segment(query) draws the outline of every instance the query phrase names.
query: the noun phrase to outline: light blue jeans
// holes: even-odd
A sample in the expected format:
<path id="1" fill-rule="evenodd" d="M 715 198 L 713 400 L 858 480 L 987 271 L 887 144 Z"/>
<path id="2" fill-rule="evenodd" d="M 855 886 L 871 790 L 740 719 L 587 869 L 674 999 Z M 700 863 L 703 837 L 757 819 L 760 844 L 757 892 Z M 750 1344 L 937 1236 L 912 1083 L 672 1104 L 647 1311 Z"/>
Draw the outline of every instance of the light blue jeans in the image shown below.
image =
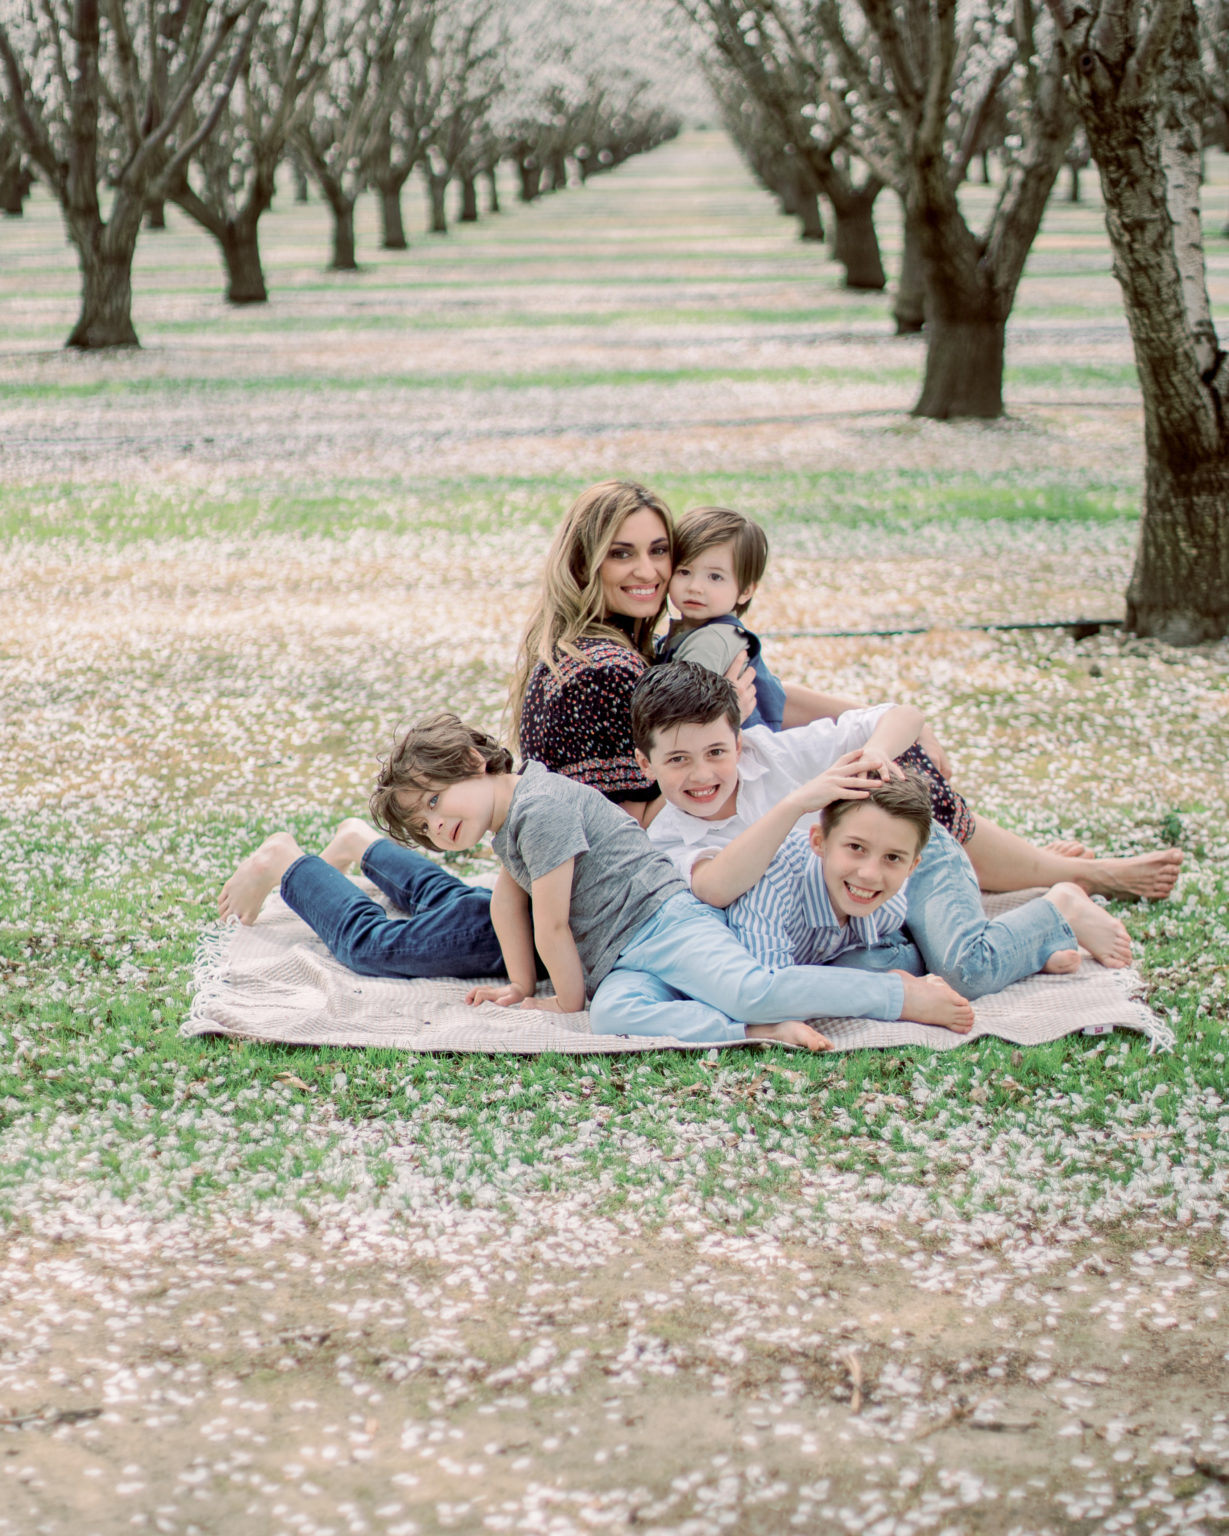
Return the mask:
<path id="1" fill-rule="evenodd" d="M 744 1039 L 746 1024 L 830 1016 L 868 1016 L 888 1020 L 898 1019 L 903 1005 L 903 982 L 899 976 L 875 974 L 876 968 L 860 973 L 827 966 L 801 966 L 772 970 L 759 964 L 728 931 L 722 915 L 687 892 L 678 892 L 636 931 L 593 996 L 589 1014 L 594 1034 L 670 1035 L 691 1042 L 727 1042 Z"/>
<path id="2" fill-rule="evenodd" d="M 1053 952 L 1079 947 L 1070 926 L 1052 902 L 1038 897 L 990 921 L 985 917 L 975 871 L 959 843 L 941 827 L 934 825 L 918 866 L 908 881 L 906 923 L 911 944 L 903 933 L 885 936 L 884 941 L 870 948 L 844 951 L 832 964 L 867 969 L 896 969 L 939 975 L 966 999 L 976 999 L 1038 972 Z"/>

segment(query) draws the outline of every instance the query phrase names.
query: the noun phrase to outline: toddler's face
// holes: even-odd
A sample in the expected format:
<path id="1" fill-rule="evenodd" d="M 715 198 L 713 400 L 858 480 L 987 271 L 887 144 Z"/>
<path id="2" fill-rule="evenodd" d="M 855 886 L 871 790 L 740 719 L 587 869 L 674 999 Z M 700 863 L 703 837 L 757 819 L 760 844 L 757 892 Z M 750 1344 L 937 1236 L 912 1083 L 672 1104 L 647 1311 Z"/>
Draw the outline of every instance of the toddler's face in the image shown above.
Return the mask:
<path id="1" fill-rule="evenodd" d="M 687 625 L 698 625 L 733 612 L 736 606 L 749 600 L 753 587 L 740 592 L 734 570 L 732 540 L 711 547 L 696 555 L 690 563 L 676 565 L 669 587 L 669 597 Z"/>
<path id="2" fill-rule="evenodd" d="M 491 826 L 494 816 L 494 780 L 488 775 L 480 774 L 432 791 L 406 792 L 402 798 L 402 812 L 420 821 L 427 836 L 436 848 L 446 851 L 467 849 L 476 846 Z"/>
<path id="3" fill-rule="evenodd" d="M 724 715 L 707 724 L 687 724 L 658 733 L 649 757 L 637 750 L 637 760 L 645 776 L 655 779 L 668 802 L 689 814 L 705 819 L 725 819 L 734 813 L 738 786 L 738 761 L 741 751 L 741 741 Z"/>
<path id="4" fill-rule="evenodd" d="M 826 837 L 818 823 L 810 831 L 812 849 L 823 859 L 824 882 L 834 910 L 843 922 L 854 916 L 868 916 L 898 892 L 919 861 L 917 828 L 910 822 L 870 803 L 861 804 L 841 817 Z"/>

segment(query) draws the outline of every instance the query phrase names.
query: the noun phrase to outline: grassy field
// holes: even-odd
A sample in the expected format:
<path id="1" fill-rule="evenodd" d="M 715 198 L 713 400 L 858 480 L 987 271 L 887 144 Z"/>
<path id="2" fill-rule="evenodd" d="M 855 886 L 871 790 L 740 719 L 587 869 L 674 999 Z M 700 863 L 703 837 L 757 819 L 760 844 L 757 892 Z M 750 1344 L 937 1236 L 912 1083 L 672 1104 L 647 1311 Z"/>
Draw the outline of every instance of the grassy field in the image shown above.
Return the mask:
<path id="1" fill-rule="evenodd" d="M 1022 1532 L 1226 1529 L 1224 1119 L 1229 873 L 1225 644 L 1180 653 L 1107 632 L 1077 645 L 1061 631 L 970 633 L 957 625 L 1120 616 L 1139 512 L 1142 427 L 1131 353 L 1096 202 L 1050 209 L 1010 326 L 1004 421 L 939 425 L 910 419 L 923 347 L 893 335 L 887 299 L 844 293 L 822 250 L 800 244 L 717 136 L 694 134 L 597 182 L 394 254 L 377 252 L 371 207 L 361 210 L 359 275 L 328 275 L 325 212 L 280 201 L 263 227 L 271 305 L 228 312 L 210 242 L 172 210 L 168 232 L 142 236 L 135 282 L 139 353 L 81 358 L 60 349 L 75 316 L 77 275 L 48 199 L 1 227 L 0 452 L 0 868 L 0 1426 L 13 1434 L 0 1531 L 357 1532 L 804 1529 Z M 362 812 L 375 758 L 404 714 L 441 703 L 497 727 L 514 646 L 552 526 L 580 487 L 612 473 L 645 479 L 675 507 L 722 500 L 764 520 L 774 557 L 752 615 L 781 675 L 863 698 L 916 701 L 935 724 L 973 804 L 1034 837 L 1077 836 L 1110 852 L 1182 845 L 1185 875 L 1172 901 L 1125 909 L 1150 1001 L 1178 1034 L 1174 1053 L 1151 1055 L 1137 1037 L 803 1060 L 782 1054 L 527 1061 L 290 1051 L 180 1038 L 196 947 L 234 862 L 277 827 L 317 847 L 340 817 Z M 1229 316 L 1229 242 L 1208 233 L 1213 308 Z M 928 633 L 862 640 L 797 638 L 791 630 L 923 626 Z M 1212 159 L 1209 232 L 1224 223 L 1229 165 Z M 889 268 L 900 236 L 886 197 L 880 221 Z"/>

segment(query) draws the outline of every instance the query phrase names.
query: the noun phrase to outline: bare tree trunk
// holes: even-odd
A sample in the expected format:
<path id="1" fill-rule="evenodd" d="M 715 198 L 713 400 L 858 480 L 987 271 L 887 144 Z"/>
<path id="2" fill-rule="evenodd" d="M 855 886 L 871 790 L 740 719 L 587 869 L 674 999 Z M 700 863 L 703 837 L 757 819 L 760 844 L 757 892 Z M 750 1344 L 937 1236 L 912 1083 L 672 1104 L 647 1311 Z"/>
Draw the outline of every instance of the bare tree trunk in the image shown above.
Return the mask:
<path id="1" fill-rule="evenodd" d="M 873 205 L 882 185 L 876 181 L 872 187 L 833 201 L 835 221 L 835 258 L 845 269 L 844 286 L 849 289 L 864 291 L 882 291 L 887 283 L 873 218 Z"/>
<path id="2" fill-rule="evenodd" d="M 153 231 L 166 231 L 165 202 L 160 198 L 149 201 L 146 208 L 145 229 Z"/>
<path id="3" fill-rule="evenodd" d="M 459 222 L 478 222 L 479 216 L 476 176 L 462 176 L 460 183 L 461 191 Z"/>
<path id="4" fill-rule="evenodd" d="M 490 166 L 482 173 L 487 189 L 486 210 L 487 214 L 498 214 L 501 210 L 499 196 L 497 166 Z"/>
<path id="5" fill-rule="evenodd" d="M 382 233 L 382 249 L 400 251 L 408 249 L 408 241 L 405 234 L 401 202 L 401 181 L 395 184 L 387 183 L 378 186 L 380 202 Z"/>
<path id="6" fill-rule="evenodd" d="M 798 218 L 800 226 L 799 237 L 803 240 L 822 242 L 825 238 L 825 229 L 816 186 L 798 165 L 791 176 L 787 171 L 783 198 L 788 197 L 787 213 Z"/>
<path id="7" fill-rule="evenodd" d="M 434 234 L 446 234 L 448 230 L 447 212 L 445 199 L 446 189 L 450 179 L 446 176 L 438 175 L 428 167 L 426 173 L 430 221 L 430 232 Z"/>
<path id="8" fill-rule="evenodd" d="M 309 179 L 305 169 L 297 158 L 293 158 L 291 162 L 294 187 L 294 203 L 299 204 L 306 204 L 309 200 Z"/>
<path id="9" fill-rule="evenodd" d="M 951 305 L 937 305 L 931 288 L 926 312 L 927 348 L 923 390 L 912 415 L 941 420 L 953 418 L 996 418 L 1002 414 L 1002 378 L 1004 355 L 1005 321 L 989 315 L 953 314 Z"/>
<path id="10" fill-rule="evenodd" d="M 1188 464 L 1174 465 L 1151 453 L 1146 467 L 1145 508 L 1136 560 L 1126 597 L 1126 627 L 1133 632 L 1161 639 L 1175 645 L 1188 645 L 1229 635 L 1229 451 Z"/>
<path id="11" fill-rule="evenodd" d="M 268 295 L 259 250 L 257 225 L 255 220 L 240 220 L 229 224 L 219 239 L 227 274 L 227 301 L 236 305 L 268 302 Z"/>
<path id="12" fill-rule="evenodd" d="M 520 200 L 525 203 L 530 203 L 539 196 L 541 181 L 541 168 L 533 157 L 526 157 L 517 160 L 520 185 Z"/>
<path id="13" fill-rule="evenodd" d="M 1081 167 L 1073 162 L 1068 162 L 1068 168 L 1069 176 L 1067 196 L 1066 201 L 1070 204 L 1079 204 L 1081 200 L 1080 175 Z"/>
<path id="14" fill-rule="evenodd" d="M 556 191 L 566 189 L 568 182 L 566 158 L 562 152 L 554 152 L 550 158 L 548 191 Z"/>
<path id="15" fill-rule="evenodd" d="M 133 226 L 130 237 L 125 228 L 115 229 L 115 214 L 110 225 L 76 241 L 82 276 L 82 303 L 80 316 L 66 343 L 70 347 L 86 350 L 114 347 L 138 347 L 139 343 L 131 318 L 132 290 L 131 275 L 139 218 L 138 214 L 125 221 Z"/>
<path id="16" fill-rule="evenodd" d="M 925 318 L 925 292 L 919 233 L 916 220 L 910 216 L 902 201 L 903 243 L 901 267 L 893 309 L 897 335 L 915 334 L 923 329 Z"/>
<path id="17" fill-rule="evenodd" d="M 332 259 L 330 263 L 330 271 L 357 271 L 355 228 L 355 201 L 338 190 L 332 193 L 326 193 L 333 219 Z"/>

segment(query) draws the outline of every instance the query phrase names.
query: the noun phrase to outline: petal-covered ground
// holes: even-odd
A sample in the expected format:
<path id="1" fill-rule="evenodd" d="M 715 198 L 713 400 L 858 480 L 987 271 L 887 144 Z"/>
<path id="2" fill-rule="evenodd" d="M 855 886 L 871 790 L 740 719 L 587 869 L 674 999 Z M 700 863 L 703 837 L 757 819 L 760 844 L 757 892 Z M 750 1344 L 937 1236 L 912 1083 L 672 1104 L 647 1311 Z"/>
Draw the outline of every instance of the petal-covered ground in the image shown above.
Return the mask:
<path id="1" fill-rule="evenodd" d="M 846 293 L 822 249 L 799 243 L 719 135 L 695 133 L 588 185 L 386 254 L 363 207 L 358 276 L 325 273 L 327 216 L 282 197 L 262 228 L 272 303 L 228 312 L 210 242 L 172 210 L 170 231 L 141 237 L 135 282 L 139 353 L 80 357 L 60 349 L 76 313 L 76 265 L 45 195 L 3 226 L 0 488 L 0 1204 L 0 1532 L 344 1532 L 917 1532 L 1216 1531 L 1229 1522 L 1224 1107 L 1229 895 L 1226 645 L 1180 652 L 1102 632 L 961 627 L 1120 617 L 1141 499 L 1141 418 L 1130 348 L 1096 205 L 1054 202 L 1024 278 L 1008 338 L 1005 419 L 991 424 L 914 422 L 923 343 L 894 335 L 886 296 Z M 1175 898 L 1126 910 L 1151 1000 L 1179 1035 L 1170 1057 L 1128 1038 L 827 1060 L 741 1053 L 713 1061 L 441 1061 L 368 1053 L 305 1054 L 178 1039 L 196 942 L 235 860 L 277 827 L 316 847 L 339 817 L 362 812 L 375 757 L 403 715 L 445 703 L 493 729 L 552 526 L 579 488 L 611 473 L 647 480 L 677 508 L 719 500 L 763 519 L 774 555 L 751 615 L 780 674 L 858 698 L 917 701 L 933 722 L 972 803 L 1034 837 L 1071 836 L 1118 853 L 1178 842 L 1187 858 Z M 1228 162 L 1210 156 L 1208 246 L 1213 309 L 1229 315 Z M 889 270 L 898 256 L 898 216 L 884 195 L 879 220 Z M 903 630 L 874 637 L 815 637 L 813 630 Z"/>

